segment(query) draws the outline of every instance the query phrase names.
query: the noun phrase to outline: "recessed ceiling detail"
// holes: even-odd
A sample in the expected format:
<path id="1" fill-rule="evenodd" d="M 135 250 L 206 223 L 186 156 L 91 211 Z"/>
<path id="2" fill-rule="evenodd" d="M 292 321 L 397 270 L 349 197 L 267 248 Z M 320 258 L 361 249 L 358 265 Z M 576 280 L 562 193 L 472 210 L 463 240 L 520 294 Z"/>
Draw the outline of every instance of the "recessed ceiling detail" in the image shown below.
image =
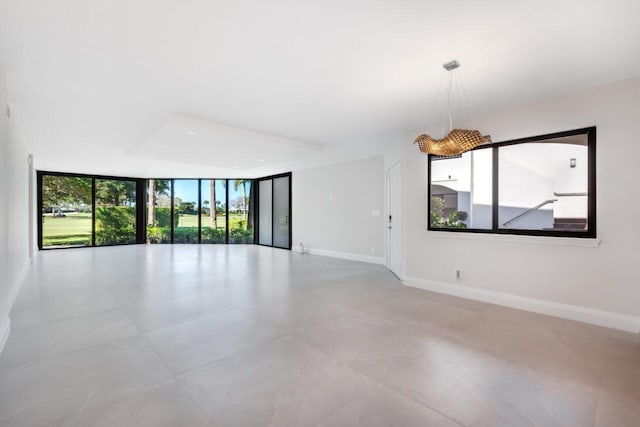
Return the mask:
<path id="1" fill-rule="evenodd" d="M 234 127 L 181 115 L 173 114 L 163 125 L 137 146 L 127 152 L 128 156 L 153 158 L 190 164 L 207 165 L 222 168 L 231 166 L 235 169 L 249 170 L 266 164 L 287 161 L 292 161 L 308 153 L 316 153 L 323 150 L 323 145 Z"/>

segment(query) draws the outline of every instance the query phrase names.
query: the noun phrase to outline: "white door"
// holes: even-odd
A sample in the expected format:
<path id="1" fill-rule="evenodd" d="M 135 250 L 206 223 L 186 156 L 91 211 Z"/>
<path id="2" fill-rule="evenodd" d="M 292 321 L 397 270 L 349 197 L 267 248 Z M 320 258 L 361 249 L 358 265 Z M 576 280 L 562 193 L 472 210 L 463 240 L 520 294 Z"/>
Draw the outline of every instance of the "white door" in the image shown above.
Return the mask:
<path id="1" fill-rule="evenodd" d="M 401 178 L 400 163 L 396 163 L 387 170 L 387 192 L 388 196 L 387 223 L 387 267 L 397 276 L 402 278 L 402 245 L 401 202 Z"/>

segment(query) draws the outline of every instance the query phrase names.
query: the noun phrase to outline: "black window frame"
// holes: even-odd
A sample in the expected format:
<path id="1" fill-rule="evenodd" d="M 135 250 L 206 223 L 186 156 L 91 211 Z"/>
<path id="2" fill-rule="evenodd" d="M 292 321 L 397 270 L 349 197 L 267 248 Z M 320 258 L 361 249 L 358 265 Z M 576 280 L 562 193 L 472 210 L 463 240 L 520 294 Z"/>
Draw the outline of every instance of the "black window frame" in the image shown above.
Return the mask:
<path id="1" fill-rule="evenodd" d="M 249 202 L 253 204 L 254 225 L 252 242 L 246 244 L 258 244 L 258 228 L 257 219 L 259 214 L 258 181 L 265 179 L 270 179 L 287 176 L 289 177 L 289 205 L 290 215 L 289 248 L 276 247 L 291 250 L 292 234 L 292 187 L 291 172 L 283 173 L 266 177 L 256 178 L 161 178 L 154 177 L 146 178 L 139 178 L 120 176 L 97 175 L 78 173 L 37 170 L 37 207 L 38 211 L 37 240 L 39 250 L 51 250 L 77 248 L 118 246 L 130 244 L 146 244 L 147 238 L 147 223 L 148 183 L 150 179 L 171 181 L 170 198 L 170 241 L 166 244 L 174 244 L 175 180 L 194 180 L 198 182 L 198 213 L 202 207 L 202 181 L 210 180 L 225 181 L 225 213 L 226 217 L 225 224 L 225 243 L 205 243 L 209 244 L 230 244 L 229 203 L 229 187 L 232 181 L 237 179 L 249 181 L 253 187 L 253 199 Z M 44 175 L 86 178 L 92 180 L 91 198 L 92 214 L 92 226 L 91 243 L 87 245 L 51 246 L 43 246 L 43 208 L 42 185 Z M 113 180 L 136 181 L 136 242 L 105 245 L 96 245 L 95 238 L 96 180 Z M 199 214 L 198 223 L 198 244 L 203 244 L 201 236 L 202 230 L 202 222 Z"/>
<path id="2" fill-rule="evenodd" d="M 260 193 L 259 187 L 259 182 L 270 180 L 272 181 L 272 202 L 271 206 L 272 220 L 272 228 L 271 232 L 272 236 L 272 244 L 270 245 L 259 243 L 259 217 L 261 208 L 259 202 L 256 203 L 254 223 L 254 243 L 260 246 L 289 250 L 292 250 L 292 231 L 293 227 L 292 192 L 292 172 L 288 172 L 262 177 L 255 180 L 256 186 L 254 194 L 255 194 L 255 200 L 258 201 Z M 289 237 L 289 247 L 277 246 L 273 244 L 274 233 L 273 220 L 274 215 L 273 190 L 273 180 L 277 178 L 283 178 L 285 177 L 289 178 Z"/>
<path id="3" fill-rule="evenodd" d="M 144 244 L 146 237 L 145 206 L 146 179 L 120 176 L 97 175 L 38 170 L 36 171 L 37 183 L 37 242 L 39 250 L 49 250 L 92 247 L 100 247 L 119 246 L 133 244 Z M 55 176 L 77 178 L 91 179 L 91 197 L 92 217 L 91 244 L 87 245 L 51 246 L 43 246 L 43 193 L 42 185 L 44 176 Z M 96 180 L 105 180 L 132 181 L 136 183 L 136 243 L 123 243 L 96 245 Z"/>
<path id="4" fill-rule="evenodd" d="M 252 184 L 258 180 L 254 178 L 211 178 L 207 177 L 195 178 L 152 178 L 144 178 L 146 188 L 148 188 L 148 180 L 152 179 L 159 180 L 166 180 L 171 182 L 170 201 L 171 209 L 170 216 L 171 214 L 170 225 L 171 229 L 170 240 L 167 244 L 184 244 L 182 243 L 175 243 L 174 238 L 174 216 L 175 208 L 174 204 L 175 190 L 175 181 L 186 180 L 198 181 L 198 213 L 202 207 L 202 181 L 225 181 L 225 243 L 202 243 L 202 224 L 199 214 L 198 223 L 198 242 L 192 244 L 217 245 L 215 244 L 225 245 L 229 245 L 229 234 L 230 230 L 229 225 L 229 186 L 232 181 L 237 180 L 243 180 L 250 181 Z M 254 225 L 254 233 L 253 242 L 247 244 L 256 244 L 256 228 Z M 254 210 L 254 218 L 257 214 L 257 210 Z M 145 213 L 146 211 L 146 205 L 147 201 L 145 201 Z M 146 238 L 146 227 L 145 229 L 145 240 Z M 212 205 L 215 206 L 215 201 Z"/>
<path id="5" fill-rule="evenodd" d="M 432 202 L 431 189 L 432 185 L 431 176 L 431 168 L 432 162 L 447 158 L 429 154 L 427 168 L 427 201 L 428 206 L 427 219 L 427 230 L 437 232 L 512 235 L 582 238 L 591 239 L 597 238 L 596 219 L 597 215 L 596 192 L 596 126 L 589 127 L 505 141 L 477 147 L 471 151 L 484 150 L 492 150 L 492 227 L 487 229 L 471 228 L 454 228 L 432 227 L 430 215 Z M 587 230 L 581 231 L 547 230 L 530 230 L 506 228 L 500 228 L 498 219 L 499 207 L 499 151 L 501 147 L 537 142 L 575 135 L 587 135 L 588 164 L 587 168 L 588 182 L 588 207 Z"/>

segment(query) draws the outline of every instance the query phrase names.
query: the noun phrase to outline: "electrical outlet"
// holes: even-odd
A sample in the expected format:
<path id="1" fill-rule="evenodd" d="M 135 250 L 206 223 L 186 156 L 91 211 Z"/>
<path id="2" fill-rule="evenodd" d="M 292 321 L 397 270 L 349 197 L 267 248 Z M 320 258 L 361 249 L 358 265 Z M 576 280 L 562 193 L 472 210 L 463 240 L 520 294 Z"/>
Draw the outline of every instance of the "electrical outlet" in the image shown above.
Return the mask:
<path id="1" fill-rule="evenodd" d="M 461 279 L 461 270 L 456 270 L 456 279 L 459 280 Z"/>

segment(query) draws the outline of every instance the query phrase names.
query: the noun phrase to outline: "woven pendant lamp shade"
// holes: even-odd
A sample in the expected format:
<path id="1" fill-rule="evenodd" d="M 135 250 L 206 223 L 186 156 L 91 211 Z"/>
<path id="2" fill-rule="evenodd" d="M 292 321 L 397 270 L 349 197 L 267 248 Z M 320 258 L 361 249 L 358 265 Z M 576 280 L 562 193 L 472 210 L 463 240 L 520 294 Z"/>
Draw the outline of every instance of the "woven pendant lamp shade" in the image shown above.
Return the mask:
<path id="1" fill-rule="evenodd" d="M 492 138 L 488 135 L 482 135 L 480 131 L 476 130 L 469 130 L 453 128 L 453 123 L 451 111 L 451 100 L 454 71 L 460 67 L 460 63 L 455 59 L 444 64 L 443 67 L 448 73 L 447 108 L 449 127 L 450 132 L 441 139 L 434 139 L 428 135 L 422 134 L 415 139 L 414 144 L 417 143 L 421 152 L 439 156 L 452 156 L 461 154 L 485 143 L 490 143 Z M 462 94 L 466 100 L 466 95 L 460 78 L 459 80 Z M 437 104 L 438 98 L 436 95 L 436 100 L 434 104 L 434 111 Z M 444 120 L 443 122 L 443 131 L 444 129 Z M 471 116 L 472 122 L 474 118 Z"/>
<path id="2" fill-rule="evenodd" d="M 473 130 L 453 129 L 443 139 L 432 139 L 429 135 L 423 134 L 417 137 L 413 144 L 417 143 L 421 151 L 427 153 L 440 156 L 451 156 L 460 154 L 470 150 L 482 144 L 491 142 L 491 137 L 488 135 L 483 136 L 479 131 Z"/>

